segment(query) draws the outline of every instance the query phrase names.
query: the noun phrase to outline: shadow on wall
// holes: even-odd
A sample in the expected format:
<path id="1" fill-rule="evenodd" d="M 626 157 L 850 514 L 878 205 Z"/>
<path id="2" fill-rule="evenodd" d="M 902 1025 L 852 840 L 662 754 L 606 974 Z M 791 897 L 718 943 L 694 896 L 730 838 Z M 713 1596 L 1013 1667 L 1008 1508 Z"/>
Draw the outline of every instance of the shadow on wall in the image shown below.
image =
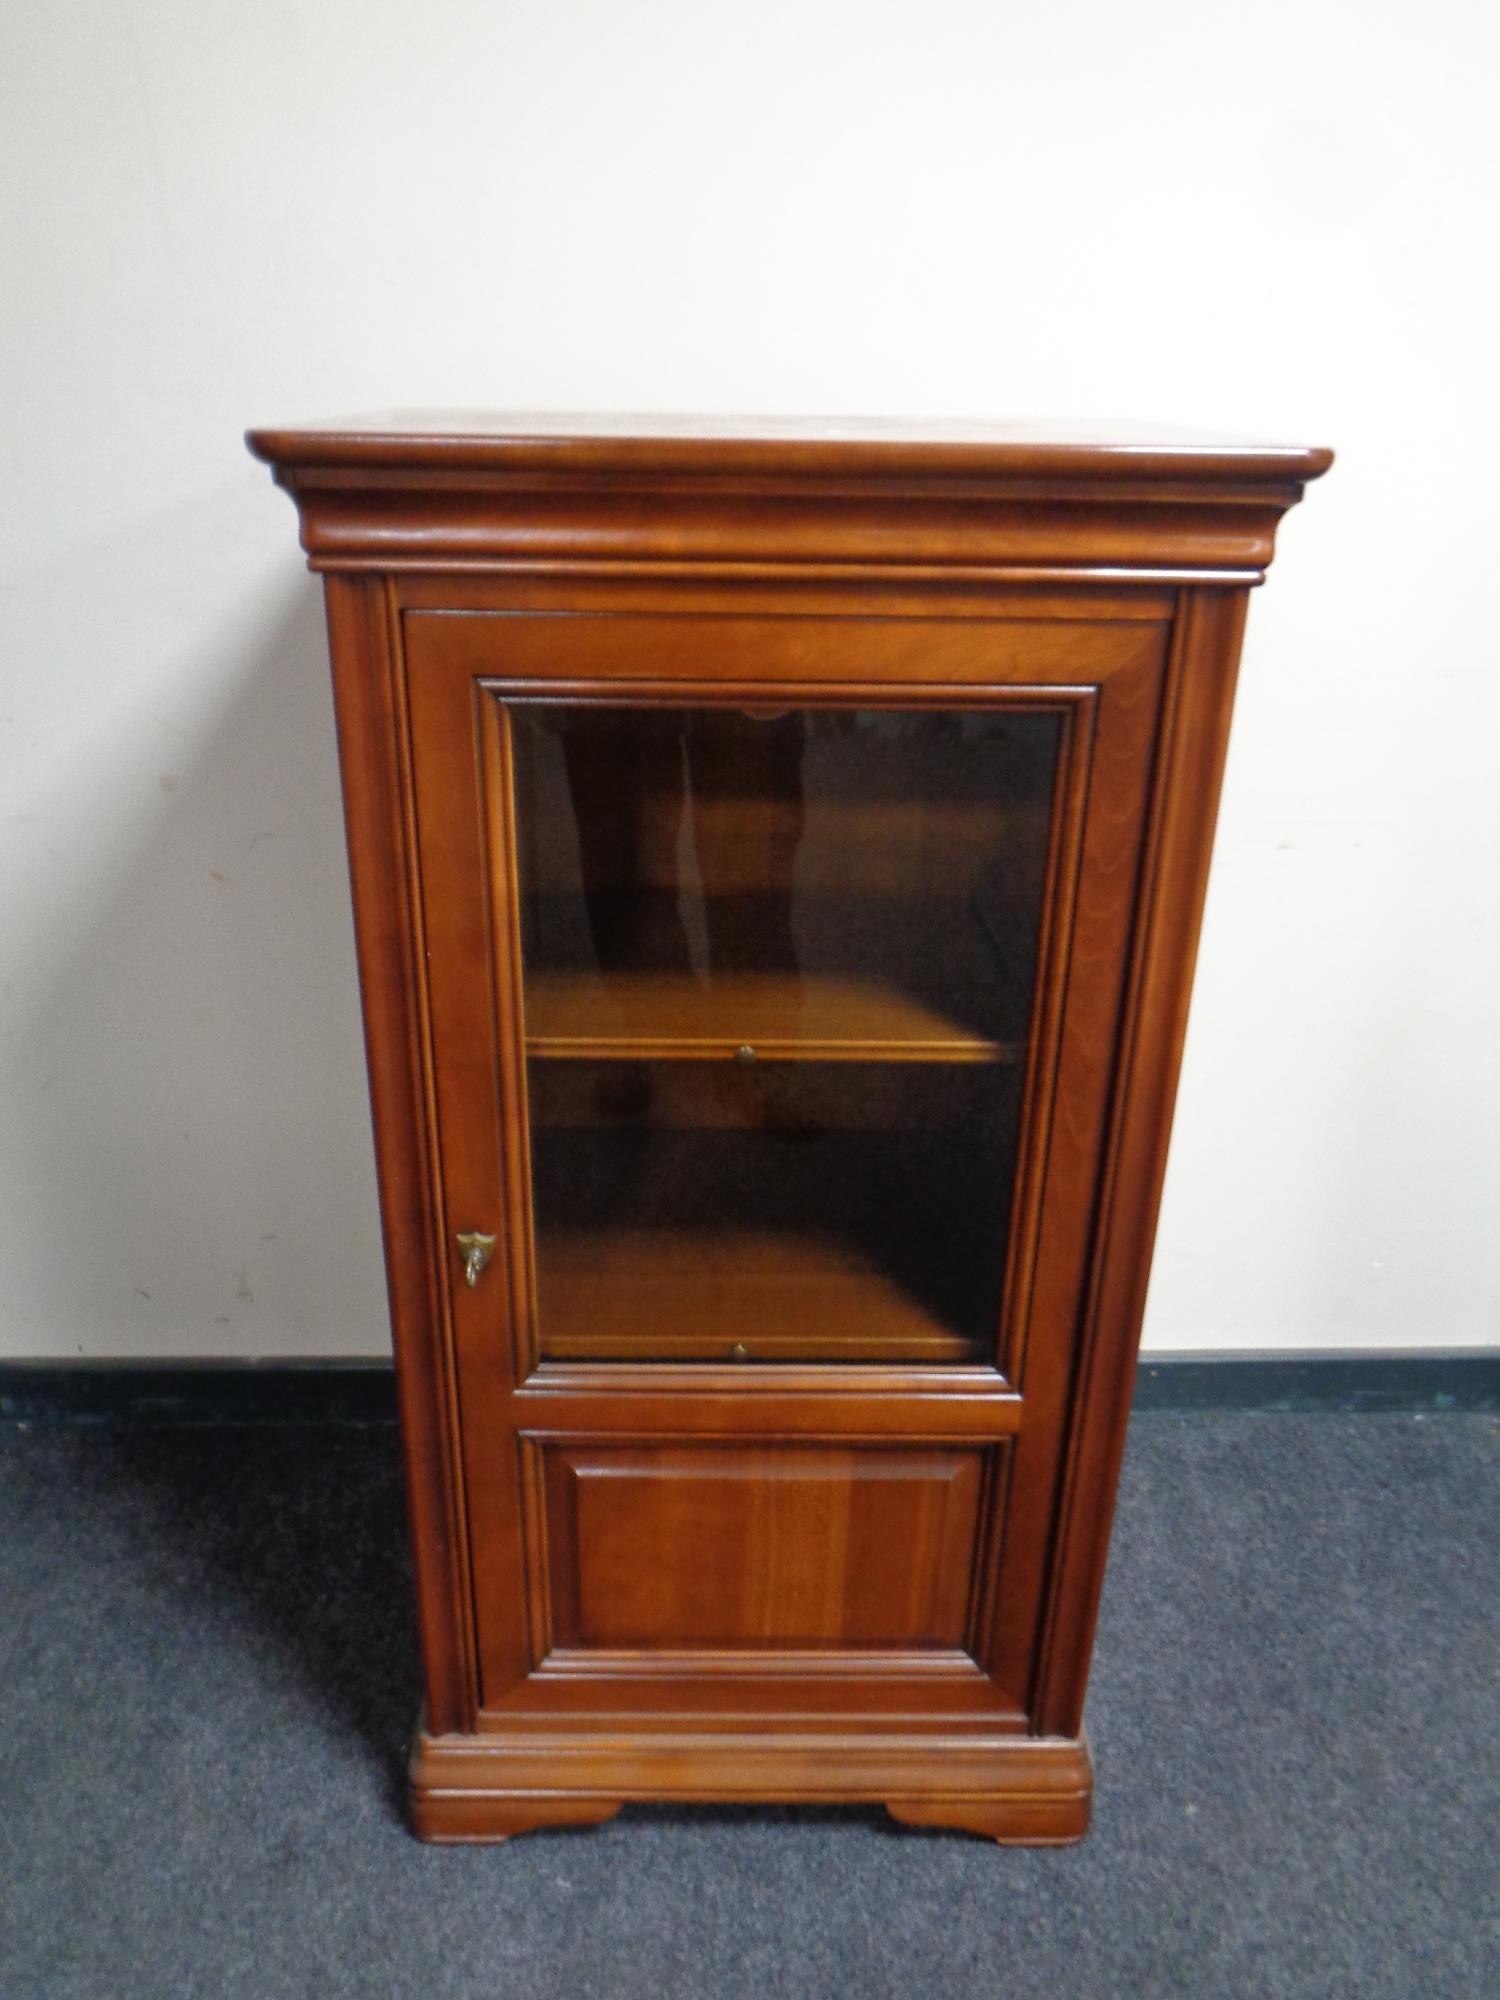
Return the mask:
<path id="1" fill-rule="evenodd" d="M 147 829 L 119 863 L 91 915 L 71 915 L 68 946 L 18 1028 L 18 1124 L 8 1137 L 20 1156 L 19 1274 L 9 1346 L 13 1354 L 112 1356 L 380 1353 L 387 1339 L 355 967 L 320 586 L 302 575 L 247 659 L 212 667 L 233 691 L 208 736 L 190 741 L 162 715 L 157 734 L 132 739 L 159 767 L 137 775 L 152 797 L 129 821 Z"/>

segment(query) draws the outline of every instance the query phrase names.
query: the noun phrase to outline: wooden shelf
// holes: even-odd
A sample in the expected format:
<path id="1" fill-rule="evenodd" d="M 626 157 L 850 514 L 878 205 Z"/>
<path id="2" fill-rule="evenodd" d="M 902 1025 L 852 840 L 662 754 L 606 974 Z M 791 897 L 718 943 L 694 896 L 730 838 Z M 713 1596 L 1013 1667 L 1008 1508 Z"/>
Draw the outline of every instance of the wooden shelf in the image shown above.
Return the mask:
<path id="1" fill-rule="evenodd" d="M 897 988 L 860 979 L 770 973 L 716 974 L 707 983 L 687 974 L 622 973 L 618 974 L 530 973 L 525 981 L 527 1055 L 548 1060 L 631 1058 L 723 1060 L 747 1045 L 764 1059 L 820 1061 L 852 1060 L 962 1063 L 1019 1061 L 1023 1044 L 986 1038 Z"/>
<path id="2" fill-rule="evenodd" d="M 548 1229 L 537 1234 L 537 1281 L 541 1351 L 549 1359 L 726 1359 L 740 1342 L 750 1361 L 788 1360 L 965 1362 L 984 1359 L 981 1344 L 951 1330 L 908 1289 L 848 1246 L 789 1230 Z"/>

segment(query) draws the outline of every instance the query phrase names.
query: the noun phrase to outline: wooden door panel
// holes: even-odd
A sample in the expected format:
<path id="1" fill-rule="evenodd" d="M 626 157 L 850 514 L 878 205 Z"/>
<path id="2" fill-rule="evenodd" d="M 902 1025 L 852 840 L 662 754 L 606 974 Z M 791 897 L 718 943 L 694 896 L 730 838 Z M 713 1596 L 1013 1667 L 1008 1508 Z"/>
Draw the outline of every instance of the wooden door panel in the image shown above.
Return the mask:
<path id="1" fill-rule="evenodd" d="M 656 1446 L 595 1442 L 552 1445 L 544 1454 L 552 1645 L 572 1649 L 801 1651 L 964 1648 L 968 1639 L 980 1492 L 987 1453 L 971 1448 L 761 1446 L 717 1441 Z"/>

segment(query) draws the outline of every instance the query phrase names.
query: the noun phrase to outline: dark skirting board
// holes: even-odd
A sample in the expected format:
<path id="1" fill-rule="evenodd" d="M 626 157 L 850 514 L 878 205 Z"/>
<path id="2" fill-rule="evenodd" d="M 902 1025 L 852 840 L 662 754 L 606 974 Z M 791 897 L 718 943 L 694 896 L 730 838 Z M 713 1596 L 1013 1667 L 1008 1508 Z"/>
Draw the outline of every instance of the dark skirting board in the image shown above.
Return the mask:
<path id="1" fill-rule="evenodd" d="M 315 1361 L 303 1363 L 0 1363 L 0 1421 L 48 1425 L 262 1425 L 395 1423 L 394 1370 L 382 1363 Z M 1135 1413 L 1217 1411 L 1255 1413 L 1500 1411 L 1500 1351 L 1142 1358 L 1132 1403 Z"/>

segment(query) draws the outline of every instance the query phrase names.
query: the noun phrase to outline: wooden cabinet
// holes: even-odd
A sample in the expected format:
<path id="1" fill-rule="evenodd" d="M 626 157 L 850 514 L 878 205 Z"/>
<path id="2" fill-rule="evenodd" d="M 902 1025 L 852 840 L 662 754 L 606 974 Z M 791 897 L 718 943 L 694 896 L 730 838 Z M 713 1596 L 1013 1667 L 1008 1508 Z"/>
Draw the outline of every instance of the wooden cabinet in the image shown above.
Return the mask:
<path id="1" fill-rule="evenodd" d="M 1245 603 L 1270 558 L 1275 524 L 1328 453 L 1147 439 L 1048 440 L 991 429 L 471 421 L 253 433 L 300 509 L 304 546 L 326 589 L 424 1648 L 426 1708 L 411 1768 L 415 1827 L 431 1839 L 496 1838 L 545 1822 L 601 1820 L 627 1799 L 877 1800 L 899 1817 L 1036 1842 L 1078 1837 L 1092 1787 L 1081 1717 Z"/>

